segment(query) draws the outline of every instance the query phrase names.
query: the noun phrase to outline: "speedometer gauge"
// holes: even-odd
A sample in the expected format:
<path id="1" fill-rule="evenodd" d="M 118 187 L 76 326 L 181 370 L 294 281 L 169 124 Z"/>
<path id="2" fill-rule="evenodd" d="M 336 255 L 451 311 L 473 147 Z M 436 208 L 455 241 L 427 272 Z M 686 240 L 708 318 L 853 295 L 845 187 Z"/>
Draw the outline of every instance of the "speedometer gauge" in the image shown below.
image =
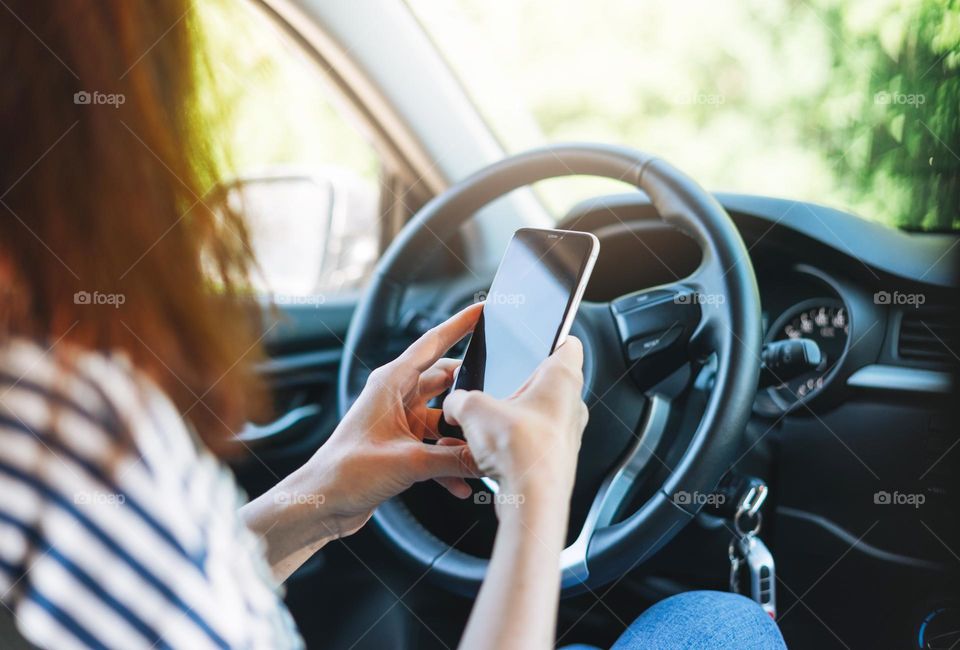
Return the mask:
<path id="1" fill-rule="evenodd" d="M 769 397 L 782 409 L 789 409 L 801 400 L 808 399 L 823 388 L 830 379 L 836 365 L 847 349 L 849 329 L 848 313 L 843 303 L 837 299 L 819 298 L 803 302 L 791 308 L 778 318 L 767 334 L 766 342 L 803 338 L 815 341 L 821 349 L 821 361 L 817 368 L 768 388 Z"/>

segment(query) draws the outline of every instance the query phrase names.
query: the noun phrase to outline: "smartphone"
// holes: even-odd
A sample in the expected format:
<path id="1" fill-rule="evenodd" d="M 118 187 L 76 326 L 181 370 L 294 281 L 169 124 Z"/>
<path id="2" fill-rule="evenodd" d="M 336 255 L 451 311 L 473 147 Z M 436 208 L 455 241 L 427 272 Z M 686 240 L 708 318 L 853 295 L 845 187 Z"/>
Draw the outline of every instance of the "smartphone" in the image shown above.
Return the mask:
<path id="1" fill-rule="evenodd" d="M 599 240 L 592 233 L 546 229 L 522 228 L 515 233 L 506 250 L 484 302 L 483 310 L 470 340 L 454 385 L 455 389 L 481 390 L 499 399 L 510 397 L 521 387 L 543 360 L 562 344 L 568 334 L 599 253 Z"/>

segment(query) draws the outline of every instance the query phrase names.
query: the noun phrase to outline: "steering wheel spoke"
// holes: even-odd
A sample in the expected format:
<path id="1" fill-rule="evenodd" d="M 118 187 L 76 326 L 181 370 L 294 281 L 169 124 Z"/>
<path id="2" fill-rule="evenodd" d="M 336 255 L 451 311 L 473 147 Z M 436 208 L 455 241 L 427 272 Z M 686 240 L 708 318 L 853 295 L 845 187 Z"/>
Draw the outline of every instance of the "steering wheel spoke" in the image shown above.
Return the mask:
<path id="1" fill-rule="evenodd" d="M 638 478 L 649 464 L 666 430 L 670 407 L 670 401 L 655 395 L 648 403 L 646 418 L 642 427 L 630 449 L 602 483 L 594 499 L 580 532 L 574 542 L 561 553 L 562 586 L 567 587 L 586 582 L 589 577 L 589 568 L 587 562 L 589 546 L 596 532 L 614 523 L 634 494 Z"/>

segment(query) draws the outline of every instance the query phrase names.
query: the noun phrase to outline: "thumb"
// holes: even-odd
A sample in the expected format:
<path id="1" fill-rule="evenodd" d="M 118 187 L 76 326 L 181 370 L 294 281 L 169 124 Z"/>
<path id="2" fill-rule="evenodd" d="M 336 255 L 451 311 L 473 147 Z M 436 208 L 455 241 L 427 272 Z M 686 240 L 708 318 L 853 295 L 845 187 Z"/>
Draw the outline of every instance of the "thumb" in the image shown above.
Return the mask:
<path id="1" fill-rule="evenodd" d="M 583 349 L 581 341 L 573 336 L 568 336 L 562 345 L 543 361 L 539 365 L 512 397 L 517 399 L 535 384 L 539 384 L 543 381 L 542 376 L 554 373 L 556 367 L 565 367 L 575 374 L 582 374 L 583 360 Z"/>
<path id="2" fill-rule="evenodd" d="M 473 494 L 473 490 L 469 484 L 462 478 L 456 477 L 437 477 L 434 480 L 454 496 L 460 499 L 464 499 L 468 498 Z M 446 437 L 438 439 L 435 445 L 446 446 L 465 446 L 465 442 L 457 438 Z"/>
<path id="3" fill-rule="evenodd" d="M 463 426 L 464 420 L 481 415 L 487 419 L 499 412 L 500 403 L 494 398 L 480 391 L 468 391 L 460 389 L 452 392 L 446 397 L 443 403 L 443 414 L 448 424 Z"/>
<path id="4" fill-rule="evenodd" d="M 556 397 L 567 391 L 578 394 L 582 391 L 583 383 L 583 350 L 581 342 L 576 338 L 571 336 L 549 357 L 541 364 L 530 379 L 523 392 Z"/>
<path id="5" fill-rule="evenodd" d="M 476 478 L 480 474 L 468 445 L 464 442 L 455 438 L 440 438 L 435 445 L 422 444 L 419 480 L 435 479 L 441 477 Z"/>

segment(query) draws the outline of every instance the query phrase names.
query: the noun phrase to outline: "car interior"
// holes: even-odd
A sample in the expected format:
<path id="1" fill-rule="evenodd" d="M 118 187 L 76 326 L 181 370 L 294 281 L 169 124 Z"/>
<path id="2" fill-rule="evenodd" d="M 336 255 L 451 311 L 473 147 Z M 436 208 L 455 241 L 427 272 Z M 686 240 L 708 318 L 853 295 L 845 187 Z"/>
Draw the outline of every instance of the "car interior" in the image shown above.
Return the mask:
<path id="1" fill-rule="evenodd" d="M 274 420 L 250 423 L 239 436 L 250 452 L 232 466 L 247 495 L 256 497 L 304 462 L 329 436 L 372 369 L 394 357 L 426 330 L 485 294 L 511 233 L 524 226 L 592 232 L 601 242 L 599 258 L 572 331 L 586 348 L 584 398 L 591 412 L 581 449 L 564 565 L 556 645 L 586 643 L 608 647 L 643 610 L 667 596 L 694 589 L 741 590 L 763 603 L 775 600 L 776 620 L 790 648 L 945 648 L 960 643 L 960 488 L 956 387 L 960 348 L 957 292 L 960 263 L 955 202 L 944 227 L 899 228 L 821 197 L 780 195 L 746 174 L 735 191 L 712 191 L 713 179 L 698 177 L 695 156 L 675 155 L 639 138 L 592 138 L 590 130 L 549 133 L 534 147 L 510 144 L 477 99 L 480 92 L 446 48 L 464 34 L 437 34 L 438 23 L 456 4 L 399 1 L 247 0 L 242 15 L 278 71 L 258 92 L 305 109 L 289 119 L 324 121 L 323 141 L 343 153 L 343 166 L 322 158 L 254 160 L 226 190 L 228 197 L 242 198 L 263 272 L 264 318 L 269 359 L 260 369 L 274 394 Z M 458 642 L 485 569 L 497 523 L 487 484 L 476 480 L 474 498 L 462 501 L 425 482 L 384 505 L 360 533 L 327 545 L 289 579 L 285 599 L 309 648 L 453 648 Z M 759 574 L 759 588 L 731 575 L 731 540 L 753 530 L 768 550 L 776 571 Z M 587 184 L 558 210 L 543 189 L 587 176 L 605 178 L 606 184 Z M 247 123 L 243 138 L 267 141 L 280 126 Z M 734 105 L 733 91 L 713 97 L 707 92 L 694 103 Z M 796 8 L 808 25 L 818 26 L 820 5 Z M 956 198 L 958 158 L 945 167 Z M 244 69 L 225 56 L 224 71 L 242 79 Z M 807 38 L 784 22 L 783 40 Z M 773 170 L 788 188 L 792 169 Z M 615 75 L 628 63 L 610 61 Z"/>

